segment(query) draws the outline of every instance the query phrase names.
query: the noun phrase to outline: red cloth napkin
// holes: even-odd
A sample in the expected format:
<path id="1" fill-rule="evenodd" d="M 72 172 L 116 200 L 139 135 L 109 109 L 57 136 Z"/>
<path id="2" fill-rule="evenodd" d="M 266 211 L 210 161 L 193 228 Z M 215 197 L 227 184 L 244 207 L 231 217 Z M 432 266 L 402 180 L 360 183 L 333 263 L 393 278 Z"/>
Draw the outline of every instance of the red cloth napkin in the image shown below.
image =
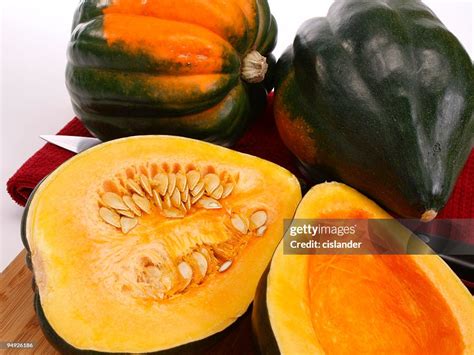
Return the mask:
<path id="1" fill-rule="evenodd" d="M 264 116 L 255 122 L 251 128 L 233 148 L 238 151 L 254 155 L 276 163 L 288 169 L 297 176 L 301 177 L 292 155 L 284 145 L 279 136 L 275 125 L 272 113 L 272 96 L 271 96 Z M 40 181 L 62 163 L 75 154 L 51 144 L 46 144 L 20 167 L 18 171 L 11 177 L 7 184 L 7 190 L 15 202 L 24 206 L 31 192 Z M 470 157 L 459 179 L 447 206 L 440 212 L 439 217 L 447 219 L 452 218 L 474 218 L 474 152 Z M 78 119 L 74 118 L 57 134 L 79 136 L 90 136 L 90 134 Z"/>

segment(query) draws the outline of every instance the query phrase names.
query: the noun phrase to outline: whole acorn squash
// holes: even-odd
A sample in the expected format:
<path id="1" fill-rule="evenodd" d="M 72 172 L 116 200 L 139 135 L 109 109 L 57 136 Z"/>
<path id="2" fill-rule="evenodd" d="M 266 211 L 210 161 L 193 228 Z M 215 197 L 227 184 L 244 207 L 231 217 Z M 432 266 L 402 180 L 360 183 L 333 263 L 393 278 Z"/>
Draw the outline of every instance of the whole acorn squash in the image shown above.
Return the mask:
<path id="1" fill-rule="evenodd" d="M 266 87 L 271 88 L 272 84 L 266 76 L 267 69 L 273 66 L 275 59 L 270 54 L 276 43 L 277 27 L 266 0 L 233 0 L 229 1 L 187 0 L 109 0 L 82 0 L 75 14 L 71 39 L 69 46 L 66 79 L 74 110 L 90 131 L 103 140 L 142 134 L 169 134 L 193 137 L 229 146 L 245 129 L 250 119 L 261 111 L 266 101 Z"/>
<path id="2" fill-rule="evenodd" d="M 270 162 L 207 143 L 180 137 L 160 136 L 140 136 L 111 141 L 92 148 L 70 159 L 46 178 L 31 196 L 24 214 L 21 236 L 28 251 L 28 263 L 34 274 L 36 298 L 35 305 L 42 329 L 48 340 L 63 354 L 88 353 L 135 353 L 165 352 L 178 354 L 204 352 L 223 335 L 222 331 L 236 321 L 246 310 L 252 301 L 258 282 L 280 239 L 284 219 L 291 218 L 301 197 L 298 180 L 288 171 Z"/>
<path id="3" fill-rule="evenodd" d="M 296 255 L 284 254 L 284 241 L 282 241 L 258 287 L 253 309 L 252 324 L 262 354 L 453 354 L 472 354 L 474 350 L 474 299 L 461 281 L 438 255 Z M 372 201 L 348 186 L 336 182 L 317 185 L 308 192 L 300 203 L 295 214 L 295 220 L 326 219 L 387 219 L 391 217 Z"/>
<path id="4" fill-rule="evenodd" d="M 281 135 L 286 144 L 299 159 L 308 175 L 318 178 L 320 173 L 341 180 L 367 194 L 386 207 L 404 217 L 433 219 L 449 198 L 456 180 L 470 153 L 474 140 L 474 69 L 469 56 L 455 37 L 421 1 L 409 0 L 338 0 L 332 5 L 326 18 L 315 18 L 307 21 L 300 28 L 294 41 L 277 64 L 275 110 L 276 121 Z"/>

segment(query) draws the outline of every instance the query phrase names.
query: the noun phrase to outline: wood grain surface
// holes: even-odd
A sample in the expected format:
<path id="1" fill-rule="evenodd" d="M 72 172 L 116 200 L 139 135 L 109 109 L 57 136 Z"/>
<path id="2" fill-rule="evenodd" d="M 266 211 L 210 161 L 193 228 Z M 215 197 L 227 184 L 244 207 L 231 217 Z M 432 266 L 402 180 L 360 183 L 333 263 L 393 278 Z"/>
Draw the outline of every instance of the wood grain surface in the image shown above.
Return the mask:
<path id="1" fill-rule="evenodd" d="M 29 350 L 20 350 L 16 349 L 0 350 L 1 353 L 10 354 L 28 353 L 41 354 L 60 354 L 51 347 L 44 337 L 37 320 L 33 306 L 32 275 L 25 262 L 25 251 L 22 251 L 15 259 L 1 274 L 0 281 L 0 303 L 1 307 L 0 342 L 34 342 L 34 348 Z M 250 319 L 251 309 L 232 326 L 231 332 L 226 332 L 225 337 L 217 344 L 206 351 L 206 354 L 226 354 L 235 355 L 239 354 L 252 355 L 256 353 L 252 336 Z"/>

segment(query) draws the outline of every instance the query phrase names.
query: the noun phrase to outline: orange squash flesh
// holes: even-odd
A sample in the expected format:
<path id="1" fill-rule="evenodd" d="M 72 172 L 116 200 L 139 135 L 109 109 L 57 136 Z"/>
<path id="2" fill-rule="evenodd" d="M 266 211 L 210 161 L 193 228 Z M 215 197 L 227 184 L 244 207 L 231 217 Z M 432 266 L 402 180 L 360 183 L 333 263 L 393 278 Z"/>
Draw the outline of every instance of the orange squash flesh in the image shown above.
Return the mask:
<path id="1" fill-rule="evenodd" d="M 457 323 L 447 302 L 411 259 L 403 256 L 313 256 L 309 258 L 309 301 L 314 330 L 320 340 L 322 346 L 328 353 L 349 354 L 357 353 L 364 354 L 378 353 L 429 354 L 462 354 L 465 345 Z"/>
<path id="2" fill-rule="evenodd" d="M 282 242 L 275 253 L 267 278 L 266 303 L 270 325 L 279 350 L 283 354 L 307 353 L 322 354 L 470 354 L 474 352 L 474 304 L 472 296 L 451 270 L 437 255 L 284 255 Z M 383 219 L 391 217 L 374 203 L 347 186 L 337 183 L 326 183 L 315 187 L 304 197 L 297 210 L 294 218 L 334 218 L 341 219 L 374 218 Z"/>
<path id="3" fill-rule="evenodd" d="M 110 352 L 148 352 L 169 349 L 206 338 L 226 328 L 244 313 L 252 300 L 257 283 L 281 237 L 284 218 L 291 218 L 301 197 L 298 181 L 291 173 L 269 162 L 206 143 L 178 137 L 158 136 L 144 136 L 123 139 L 102 144 L 71 159 L 53 173 L 40 185 L 31 202 L 26 221 L 26 233 L 42 308 L 49 324 L 64 341 L 76 349 Z M 125 190 L 116 182 L 125 177 L 134 178 L 137 172 L 154 176 L 162 170 L 170 174 L 183 168 L 188 171 L 199 168 L 203 172 L 232 176 L 236 183 L 233 192 L 227 197 L 219 200 L 223 208 L 210 210 L 193 206 L 184 218 L 176 219 L 165 218 L 157 205 L 152 205 L 149 215 L 143 211 L 136 227 L 126 233 L 101 219 L 100 209 L 104 202 L 104 191 L 120 194 Z M 180 291 L 162 299 L 154 284 L 147 280 L 156 276 L 145 270 L 153 260 L 163 260 L 163 252 L 177 264 L 192 250 L 214 244 L 216 251 L 222 252 L 231 234 L 240 240 L 230 267 L 222 273 L 210 258 L 208 275 L 195 282 L 196 270 L 190 287 L 178 283 Z M 267 228 L 262 236 L 236 233 L 231 224 L 229 214 L 249 215 L 258 210 L 265 210 L 268 217 L 266 223 Z"/>

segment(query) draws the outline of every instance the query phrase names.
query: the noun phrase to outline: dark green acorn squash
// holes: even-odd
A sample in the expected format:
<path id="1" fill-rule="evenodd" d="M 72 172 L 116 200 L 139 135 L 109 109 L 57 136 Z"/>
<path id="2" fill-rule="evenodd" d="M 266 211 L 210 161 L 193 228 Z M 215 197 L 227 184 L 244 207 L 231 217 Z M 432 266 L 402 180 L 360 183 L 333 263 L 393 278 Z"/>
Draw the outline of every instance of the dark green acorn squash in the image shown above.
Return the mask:
<path id="1" fill-rule="evenodd" d="M 358 189 L 401 216 L 431 220 L 447 202 L 457 178 L 469 155 L 474 141 L 474 72 L 471 60 L 459 41 L 421 1 L 395 0 L 343 0 L 334 2 L 326 18 L 314 18 L 301 25 L 293 44 L 277 63 L 275 110 L 276 119 L 280 134 L 287 145 L 298 158 L 309 175 L 316 178 L 320 173 L 342 181 Z"/>
<path id="2" fill-rule="evenodd" d="M 133 135 L 156 134 L 168 134 L 192 137 L 229 146 L 242 134 L 252 117 L 260 113 L 266 103 L 266 90 L 272 88 L 271 80 L 265 76 L 275 60 L 270 54 L 276 43 L 277 27 L 266 0 L 199 1 L 181 0 L 114 0 L 110 1 L 82 0 L 75 14 L 71 39 L 68 50 L 66 81 L 75 112 L 91 132 L 103 140 Z"/>

